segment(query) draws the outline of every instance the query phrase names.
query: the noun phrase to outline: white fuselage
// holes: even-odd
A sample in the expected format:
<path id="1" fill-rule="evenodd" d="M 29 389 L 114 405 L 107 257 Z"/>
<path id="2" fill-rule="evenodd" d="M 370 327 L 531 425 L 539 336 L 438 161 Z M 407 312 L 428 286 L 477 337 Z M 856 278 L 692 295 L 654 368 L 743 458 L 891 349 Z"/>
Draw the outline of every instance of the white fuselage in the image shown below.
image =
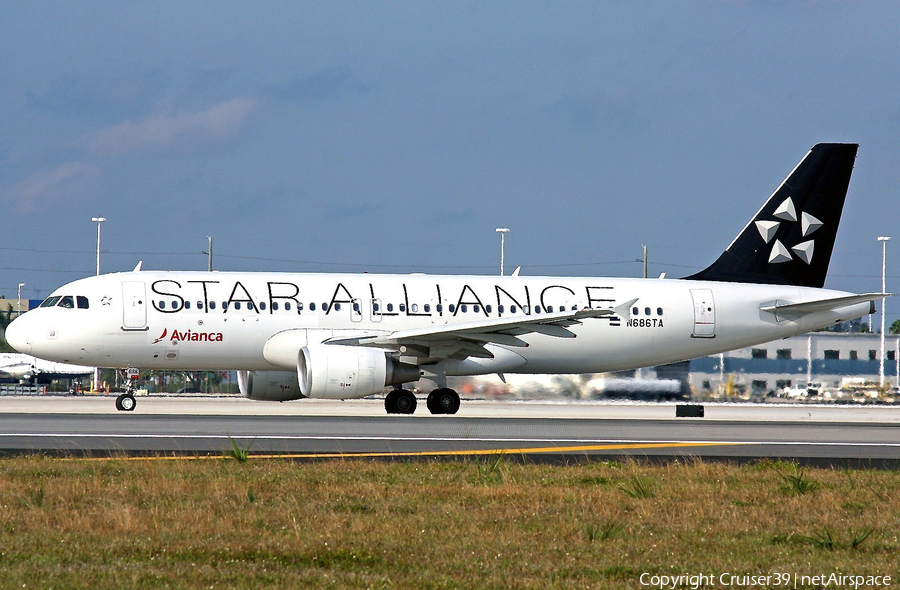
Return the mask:
<path id="1" fill-rule="evenodd" d="M 530 332 L 519 337 L 529 346 L 486 345 L 494 357 L 444 361 L 446 375 L 501 373 L 589 373 L 630 369 L 694 358 L 808 332 L 869 313 L 868 302 L 782 319 L 760 307 L 841 297 L 850 293 L 803 287 L 657 279 L 344 274 L 303 274 L 248 272 L 141 272 L 108 274 L 75 281 L 56 290 L 53 296 L 86 298 L 85 305 L 38 307 L 11 323 L 7 337 L 22 352 L 55 361 L 105 367 L 182 370 L 296 371 L 296 367 L 264 353 L 269 338 L 286 330 L 309 330 L 309 341 L 455 324 L 527 315 L 533 318 L 563 309 L 611 309 L 636 299 L 625 311 L 604 317 L 588 318 L 569 328 L 575 339 Z"/>

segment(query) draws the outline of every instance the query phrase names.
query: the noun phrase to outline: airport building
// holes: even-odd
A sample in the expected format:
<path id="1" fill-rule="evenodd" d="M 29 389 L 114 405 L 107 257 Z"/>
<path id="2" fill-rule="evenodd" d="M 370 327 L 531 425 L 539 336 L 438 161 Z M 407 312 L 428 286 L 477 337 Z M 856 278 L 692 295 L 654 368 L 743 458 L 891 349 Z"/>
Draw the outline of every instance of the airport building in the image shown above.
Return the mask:
<path id="1" fill-rule="evenodd" d="M 689 383 L 693 392 L 715 391 L 724 384 L 730 383 L 752 398 L 804 389 L 810 384 L 826 393 L 826 397 L 837 396 L 840 390 L 860 386 L 878 384 L 880 377 L 880 334 L 816 332 L 741 349 L 690 361 Z M 897 375 L 900 371 L 900 335 L 885 335 L 884 354 L 884 372 L 886 387 L 898 387 Z"/>
<path id="2" fill-rule="evenodd" d="M 0 312 L 5 313 L 10 310 L 12 310 L 12 317 L 16 317 L 17 312 L 19 308 L 19 300 L 14 298 L 12 299 L 0 298 Z M 40 305 L 41 300 L 31 300 L 24 298 L 21 301 L 21 312 L 23 313 Z"/>

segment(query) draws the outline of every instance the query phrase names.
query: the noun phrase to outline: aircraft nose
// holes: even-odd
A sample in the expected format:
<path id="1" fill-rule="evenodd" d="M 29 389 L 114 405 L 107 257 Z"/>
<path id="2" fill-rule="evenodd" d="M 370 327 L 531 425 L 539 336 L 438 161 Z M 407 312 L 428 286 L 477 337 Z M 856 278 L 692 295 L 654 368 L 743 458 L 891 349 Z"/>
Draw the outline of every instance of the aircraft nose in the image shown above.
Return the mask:
<path id="1" fill-rule="evenodd" d="M 31 332 L 27 327 L 28 322 L 25 317 L 19 317 L 12 321 L 6 328 L 5 337 L 9 344 L 20 353 L 31 354 L 33 339 Z"/>

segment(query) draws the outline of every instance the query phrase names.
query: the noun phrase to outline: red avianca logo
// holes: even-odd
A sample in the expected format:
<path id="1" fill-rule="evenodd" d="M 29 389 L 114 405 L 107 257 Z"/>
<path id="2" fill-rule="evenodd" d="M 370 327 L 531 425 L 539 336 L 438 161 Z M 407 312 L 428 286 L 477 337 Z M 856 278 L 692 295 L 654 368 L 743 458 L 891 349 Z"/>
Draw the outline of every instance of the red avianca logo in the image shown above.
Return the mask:
<path id="1" fill-rule="evenodd" d="M 168 338 L 169 342 L 180 342 L 184 341 L 197 342 L 223 342 L 223 333 L 219 332 L 196 332 L 189 330 L 181 332 L 175 329 Z M 168 334 L 168 329 L 164 328 L 163 332 L 160 335 L 152 344 L 158 343 L 166 339 Z"/>

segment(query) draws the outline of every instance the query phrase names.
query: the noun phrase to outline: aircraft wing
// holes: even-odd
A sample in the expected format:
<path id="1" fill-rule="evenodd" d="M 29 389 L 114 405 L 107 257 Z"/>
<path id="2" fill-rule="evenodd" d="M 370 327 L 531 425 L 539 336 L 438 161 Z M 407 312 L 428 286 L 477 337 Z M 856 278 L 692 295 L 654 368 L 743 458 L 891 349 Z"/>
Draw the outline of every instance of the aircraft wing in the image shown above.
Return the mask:
<path id="1" fill-rule="evenodd" d="M 468 357 L 493 358 L 485 344 L 496 344 L 514 347 L 527 347 L 528 343 L 521 339 L 522 335 L 536 333 L 559 338 L 575 338 L 576 334 L 569 330 L 570 326 L 579 325 L 585 320 L 613 315 L 628 316 L 630 307 L 638 300 L 633 299 L 611 309 L 588 309 L 483 320 L 382 333 L 330 339 L 325 344 L 333 344 L 382 348 L 410 356 L 425 358 L 446 358 L 463 359 Z"/>

